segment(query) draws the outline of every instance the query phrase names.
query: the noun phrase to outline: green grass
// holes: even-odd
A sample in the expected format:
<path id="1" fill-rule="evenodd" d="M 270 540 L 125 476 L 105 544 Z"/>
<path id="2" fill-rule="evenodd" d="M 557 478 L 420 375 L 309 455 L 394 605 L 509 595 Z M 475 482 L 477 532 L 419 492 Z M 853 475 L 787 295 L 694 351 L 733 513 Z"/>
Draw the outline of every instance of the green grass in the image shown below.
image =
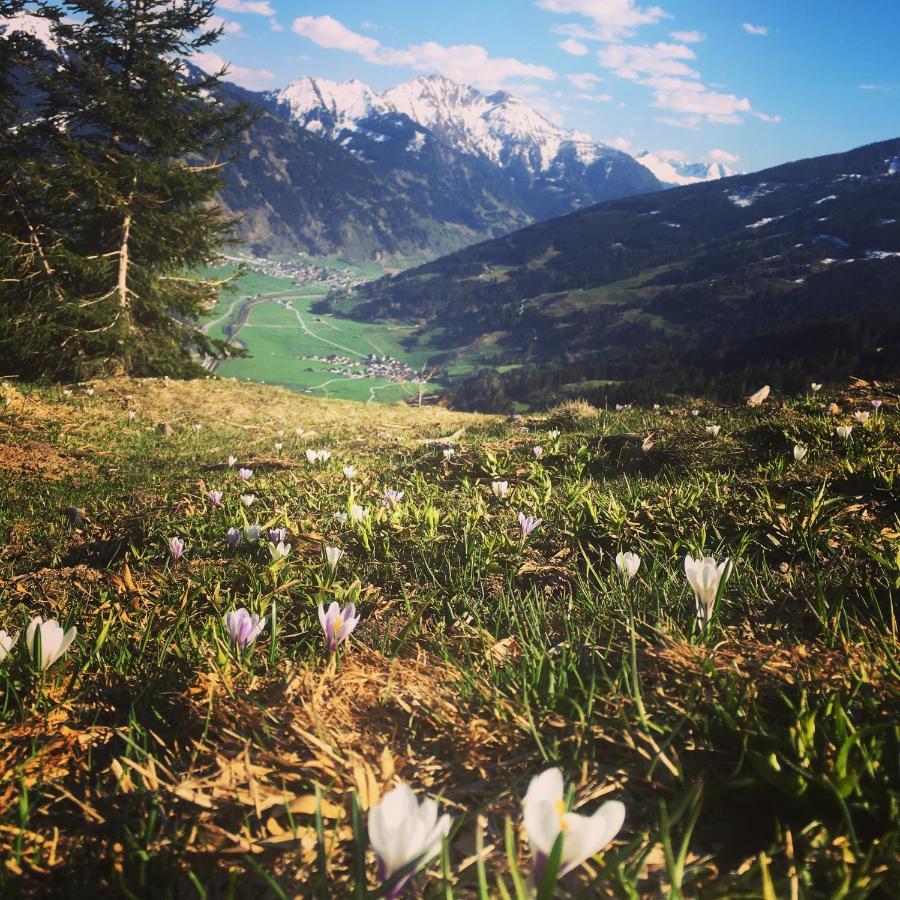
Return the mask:
<path id="1" fill-rule="evenodd" d="M 243 302 L 253 302 L 246 321 L 237 334 L 237 340 L 249 350 L 249 357 L 222 361 L 216 371 L 221 377 L 280 385 L 295 391 L 329 397 L 361 401 L 396 402 L 418 393 L 418 385 L 375 378 L 353 379 L 324 372 L 321 364 L 309 358 L 334 353 L 359 359 L 372 353 L 397 358 L 420 370 L 431 354 L 427 351 L 407 351 L 401 344 L 413 329 L 386 323 L 360 322 L 311 312 L 311 306 L 328 292 L 327 286 L 311 284 L 294 287 L 291 279 L 248 273 L 237 280 L 209 313 L 205 321 L 213 324 L 208 333 L 217 338 L 226 338 L 225 328 L 234 321 Z M 364 270 L 354 267 L 356 274 L 374 277 L 379 274 L 372 266 Z M 226 267 L 205 274 L 220 278 L 234 270 Z M 291 304 L 289 309 L 282 305 L 285 300 Z M 428 392 L 435 390 L 438 385 L 430 385 Z"/>
<path id="2" fill-rule="evenodd" d="M 151 380 L 98 383 L 96 393 L 4 385 L 0 414 L 0 628 L 20 633 L 34 614 L 78 628 L 68 653 L 40 676 L 18 641 L 0 667 L 0 894 L 4 897 L 378 896 L 380 888 L 364 832 L 372 802 L 398 779 L 435 798 L 454 818 L 446 853 L 415 878 L 416 890 L 428 897 L 525 897 L 530 864 L 520 805 L 530 779 L 552 765 L 561 767 L 583 814 L 612 798 L 625 803 L 625 825 L 608 848 L 560 880 L 559 897 L 855 898 L 896 896 L 900 850 L 900 667 L 896 614 L 900 566 L 900 391 L 866 384 L 806 397 L 771 397 L 762 409 L 720 408 L 695 398 L 678 407 L 599 413 L 577 404 L 514 424 L 439 410 L 326 402 L 256 385 Z M 682 561 L 703 552 L 734 563 L 708 626 L 700 627 Z M 340 655 L 326 653 L 315 607 L 333 600 L 356 603 L 362 621 Z M 249 652 L 237 654 L 224 633 L 221 617 L 239 605 L 266 617 L 266 627 Z M 274 565 L 264 544 L 226 547 L 228 527 L 285 527 L 291 555 Z M 639 553 L 642 566 L 627 586 L 615 568 L 615 554 L 625 549 Z M 875 396 L 886 403 L 864 426 L 850 418 Z M 519 511 L 544 519 L 526 541 L 518 530 Z M 355 502 L 370 510 L 360 525 L 335 519 Z M 333 575 L 322 561 L 326 544 L 345 550 Z M 186 542 L 184 558 L 172 563 L 166 545 L 175 534 Z M 427 441 L 457 432 L 455 455 Z M 309 465 L 305 450 L 331 449 L 325 465 Z M 381 503 L 386 488 L 405 492 L 395 509 Z M 505 501 L 490 490 L 498 477 L 510 483 Z M 834 434 L 841 423 L 856 424 L 847 441 Z M 207 499 L 213 487 L 225 494 L 221 509 Z M 237 498 L 250 491 L 257 499 L 247 511 Z M 239 464 L 254 470 L 248 483 L 238 480 Z M 795 463 L 794 444 L 809 450 Z"/>

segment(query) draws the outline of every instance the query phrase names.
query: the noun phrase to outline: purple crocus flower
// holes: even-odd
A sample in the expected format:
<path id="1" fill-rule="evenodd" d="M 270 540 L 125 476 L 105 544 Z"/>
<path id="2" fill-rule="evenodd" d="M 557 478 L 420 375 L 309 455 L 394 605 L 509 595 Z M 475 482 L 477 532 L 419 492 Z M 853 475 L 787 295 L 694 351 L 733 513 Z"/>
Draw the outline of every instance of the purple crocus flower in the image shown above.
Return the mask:
<path id="1" fill-rule="evenodd" d="M 223 497 L 223 492 L 216 490 L 212 490 L 208 492 L 208 498 L 213 507 L 219 508 L 221 505 Z"/>
<path id="2" fill-rule="evenodd" d="M 533 447 L 532 450 L 535 459 L 540 459 L 543 453 L 543 447 L 538 445 Z"/>
<path id="3" fill-rule="evenodd" d="M 183 555 L 185 545 L 183 540 L 176 536 L 171 538 L 168 543 L 169 551 L 173 562 L 178 562 Z"/>
<path id="4" fill-rule="evenodd" d="M 241 539 L 241 533 L 236 527 L 232 527 L 228 529 L 227 536 L 227 540 L 229 548 L 234 549 L 237 547 Z"/>
<path id="5" fill-rule="evenodd" d="M 527 516 L 521 512 L 518 515 L 518 519 L 522 534 L 523 540 L 529 536 L 542 522 L 543 518 L 536 518 L 532 516 Z"/>
<path id="6" fill-rule="evenodd" d="M 265 626 L 266 622 L 265 618 L 260 619 L 259 615 L 249 613 L 245 608 L 241 607 L 226 614 L 223 620 L 228 634 L 232 641 L 240 650 L 244 650 L 254 642 Z"/>
<path id="7" fill-rule="evenodd" d="M 254 472 L 250 469 L 246 468 L 242 468 L 238 470 L 238 474 L 239 478 L 243 481 L 248 481 L 252 476 Z"/>
<path id="8" fill-rule="evenodd" d="M 871 401 L 871 404 L 876 411 L 882 406 L 883 401 L 879 399 L 875 399 Z"/>
<path id="9" fill-rule="evenodd" d="M 360 620 L 360 616 L 356 614 L 356 608 L 354 604 L 348 604 L 342 612 L 337 602 L 333 601 L 326 612 L 322 604 L 318 605 L 318 615 L 325 637 L 328 650 L 332 652 L 351 634 Z"/>
<path id="10" fill-rule="evenodd" d="M 269 529 L 268 536 L 269 542 L 275 545 L 285 542 L 287 533 L 285 528 L 278 528 L 274 529 Z"/>

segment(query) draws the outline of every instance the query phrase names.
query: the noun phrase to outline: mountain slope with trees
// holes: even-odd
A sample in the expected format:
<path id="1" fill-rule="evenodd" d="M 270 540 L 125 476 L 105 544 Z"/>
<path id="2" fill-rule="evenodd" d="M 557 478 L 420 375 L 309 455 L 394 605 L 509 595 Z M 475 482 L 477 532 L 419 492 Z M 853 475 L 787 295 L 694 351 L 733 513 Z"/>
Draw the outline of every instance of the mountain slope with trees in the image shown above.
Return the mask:
<path id="1" fill-rule="evenodd" d="M 468 407 L 505 409 L 516 403 L 542 403 L 573 393 L 599 398 L 710 388 L 734 395 L 762 380 L 795 387 L 837 368 L 882 372 L 900 362 L 900 139 L 829 156 L 795 162 L 760 172 L 610 202 L 525 229 L 360 288 L 353 297 L 332 297 L 329 305 L 365 316 L 399 318 L 419 324 L 418 345 L 431 347 L 448 370 L 466 376 L 454 382 L 454 397 Z"/>

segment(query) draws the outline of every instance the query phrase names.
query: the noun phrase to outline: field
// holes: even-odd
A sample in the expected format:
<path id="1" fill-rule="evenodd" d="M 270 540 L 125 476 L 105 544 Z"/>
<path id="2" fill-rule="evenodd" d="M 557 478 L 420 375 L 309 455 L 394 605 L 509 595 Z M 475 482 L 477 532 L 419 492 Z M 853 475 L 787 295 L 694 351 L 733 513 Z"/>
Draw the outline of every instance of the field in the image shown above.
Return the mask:
<path id="1" fill-rule="evenodd" d="M 329 371 L 334 365 L 311 358 L 337 354 L 359 361 L 372 354 L 394 357 L 418 372 L 427 360 L 428 352 L 408 352 L 400 344 L 412 329 L 387 323 L 363 323 L 328 315 L 318 316 L 310 311 L 310 306 L 328 292 L 327 284 L 308 284 L 295 287 L 292 280 L 251 272 L 238 279 L 233 290 L 224 291 L 219 302 L 202 325 L 215 338 L 234 337 L 249 350 L 249 358 L 224 360 L 215 371 L 220 377 L 278 385 L 316 396 L 364 401 L 397 402 L 418 394 L 418 384 L 375 377 L 354 378 Z M 369 266 L 366 270 L 353 269 L 354 274 L 374 278 L 379 271 Z M 230 270 L 221 268 L 205 274 L 222 277 Z M 235 321 L 245 318 L 239 329 L 235 331 Z"/>
<path id="2" fill-rule="evenodd" d="M 674 406 L 601 411 L 579 402 L 513 421 L 428 408 L 351 403 L 228 381 L 108 380 L 69 389 L 0 384 L 0 897 L 391 898 L 413 872 L 404 896 L 452 898 L 895 898 L 900 884 L 900 666 L 896 606 L 900 574 L 899 386 L 848 382 L 793 397 L 772 395 L 760 408 L 714 406 L 696 398 Z M 452 822 L 422 821 L 385 832 L 383 798 L 400 781 L 435 801 Z M 327 645 L 317 606 L 354 603 L 359 625 L 333 650 Z M 254 640 L 229 629 L 224 617 L 241 606 L 265 619 Z M 569 789 L 529 794 L 529 816 L 521 812 L 532 778 L 558 766 Z M 686 579 L 685 558 L 704 554 L 722 565 Z M 57 646 L 48 618 L 75 636 L 58 658 L 47 657 Z M 282 323 L 282 310 L 268 303 L 255 327 Z M 42 616 L 40 649 L 24 637 L 34 616 Z"/>

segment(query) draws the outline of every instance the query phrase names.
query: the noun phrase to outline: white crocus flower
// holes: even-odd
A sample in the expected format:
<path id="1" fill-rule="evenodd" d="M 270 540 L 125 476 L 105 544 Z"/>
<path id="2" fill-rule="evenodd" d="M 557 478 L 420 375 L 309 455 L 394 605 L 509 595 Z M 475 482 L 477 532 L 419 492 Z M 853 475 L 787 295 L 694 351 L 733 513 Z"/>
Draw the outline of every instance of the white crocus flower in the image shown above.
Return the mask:
<path id="1" fill-rule="evenodd" d="M 10 635 L 4 630 L 0 630 L 0 662 L 1 664 L 9 653 L 12 647 L 16 642 L 18 637 L 18 633 Z"/>
<path id="2" fill-rule="evenodd" d="M 626 578 L 626 582 L 630 582 L 639 569 L 641 562 L 639 555 L 633 552 L 618 552 L 615 559 L 616 565 L 620 573 Z"/>
<path id="3" fill-rule="evenodd" d="M 807 454 L 808 451 L 806 447 L 801 445 L 795 445 L 793 449 L 793 457 L 796 462 L 799 462 L 803 460 Z"/>
<path id="4" fill-rule="evenodd" d="M 703 627 L 708 623 L 711 617 L 721 581 L 724 574 L 730 571 L 730 562 L 727 558 L 721 563 L 717 563 L 714 558 L 705 556 L 695 559 L 691 555 L 686 555 L 684 563 L 685 574 L 694 592 L 697 606 L 697 617 Z"/>
<path id="5" fill-rule="evenodd" d="M 282 560 L 288 556 L 291 550 L 291 545 L 284 542 L 284 541 L 280 541 L 276 544 L 269 543 L 269 550 L 273 563 Z"/>
<path id="6" fill-rule="evenodd" d="M 262 533 L 262 526 L 258 524 L 246 525 L 243 531 L 244 540 L 249 543 L 256 543 L 259 539 Z"/>
<path id="7" fill-rule="evenodd" d="M 240 495 L 240 502 L 245 508 L 249 508 L 253 504 L 255 500 L 255 495 L 249 494 Z"/>
<path id="8" fill-rule="evenodd" d="M 323 464 L 329 460 L 331 456 L 331 452 L 327 450 L 319 450 L 317 455 L 319 462 Z"/>
<path id="9" fill-rule="evenodd" d="M 712 436 L 716 438 L 719 434 L 722 426 L 716 425 L 711 425 L 706 427 L 706 432 Z"/>
<path id="10" fill-rule="evenodd" d="M 853 418 L 862 425 L 865 425 L 869 419 L 870 413 L 866 411 L 857 411 L 853 413 Z"/>
<path id="11" fill-rule="evenodd" d="M 344 477 L 348 480 L 352 480 L 356 476 L 357 472 L 357 467 L 350 465 L 343 467 L 343 473 Z"/>
<path id="12" fill-rule="evenodd" d="M 326 560 L 329 570 L 333 571 L 344 554 L 343 550 L 334 546 L 326 546 L 324 551 Z"/>
<path id="13" fill-rule="evenodd" d="M 497 498 L 503 499 L 507 496 L 508 490 L 508 481 L 494 481 L 491 485 L 492 491 Z"/>
<path id="14" fill-rule="evenodd" d="M 317 451 L 313 449 L 308 449 L 305 451 L 305 455 L 309 464 L 314 465 L 318 460 L 319 456 Z"/>
<path id="15" fill-rule="evenodd" d="M 420 804 L 410 786 L 401 783 L 385 795 L 369 814 L 368 829 L 370 840 L 378 859 L 379 875 L 383 881 L 417 861 L 425 863 L 440 852 L 442 838 L 449 833 L 451 819 L 449 815 L 438 816 L 438 805 L 432 798 L 424 798 Z M 392 896 L 397 896 L 401 887 L 400 883 L 392 890 Z"/>
<path id="16" fill-rule="evenodd" d="M 359 523 L 367 518 L 369 513 L 368 509 L 356 504 L 350 506 L 349 515 L 350 520 L 354 523 Z"/>
<path id="17" fill-rule="evenodd" d="M 281 442 L 276 442 L 274 443 L 274 447 L 275 451 L 280 453 L 280 452 L 283 448 L 283 443 Z"/>
<path id="18" fill-rule="evenodd" d="M 618 801 L 606 801 L 589 817 L 566 811 L 565 800 L 565 787 L 562 772 L 557 768 L 553 768 L 532 779 L 523 802 L 524 823 L 530 846 L 535 854 L 536 872 L 537 876 L 550 855 L 559 834 L 564 834 L 559 876 L 565 875 L 604 849 L 621 829 L 625 816 L 625 805 Z"/>
<path id="19" fill-rule="evenodd" d="M 848 426 L 837 426 L 835 430 L 838 436 L 845 440 L 848 439 L 853 430 L 853 426 Z"/>
<path id="20" fill-rule="evenodd" d="M 443 450 L 443 455 L 444 459 L 449 460 L 455 455 L 455 449 L 451 447 L 452 448 L 447 448 Z"/>
<path id="21" fill-rule="evenodd" d="M 76 630 L 74 626 L 64 632 L 56 620 L 52 619 L 44 622 L 41 617 L 35 617 L 30 622 L 26 630 L 25 640 L 30 656 L 34 658 L 36 639 L 39 633 L 41 657 L 39 662 L 41 670 L 45 670 L 63 656 L 76 635 Z"/>
<path id="22" fill-rule="evenodd" d="M 237 457 L 233 455 L 229 455 L 227 459 L 227 463 L 229 467 L 233 467 L 237 462 Z"/>
<path id="23" fill-rule="evenodd" d="M 817 393 L 822 388 L 822 384 L 813 382 L 810 386 L 813 393 Z"/>
<path id="24" fill-rule="evenodd" d="M 751 407 L 759 407 L 768 397 L 770 393 L 770 386 L 766 385 L 747 398 L 747 405 Z"/>
<path id="25" fill-rule="evenodd" d="M 553 440 L 556 440 L 560 435 L 560 431 L 557 429 L 553 429 L 548 432 L 548 436 Z"/>

